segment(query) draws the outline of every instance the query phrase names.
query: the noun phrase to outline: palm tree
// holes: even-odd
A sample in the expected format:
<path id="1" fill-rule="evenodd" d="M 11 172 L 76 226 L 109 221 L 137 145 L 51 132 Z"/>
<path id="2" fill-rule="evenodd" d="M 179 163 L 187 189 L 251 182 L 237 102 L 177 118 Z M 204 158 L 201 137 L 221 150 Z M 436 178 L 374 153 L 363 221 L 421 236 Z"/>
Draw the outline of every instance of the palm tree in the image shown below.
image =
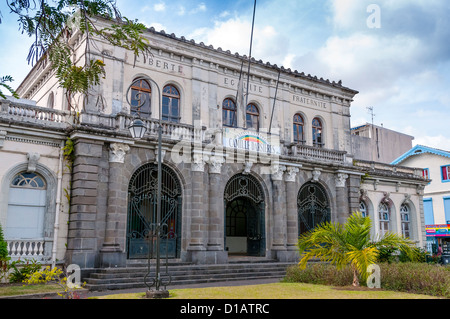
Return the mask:
<path id="1" fill-rule="evenodd" d="M 374 241 L 370 241 L 371 219 L 368 217 L 364 217 L 361 212 L 355 212 L 349 217 L 344 225 L 337 223 L 326 222 L 318 226 L 312 230 L 300 236 L 298 243 L 301 258 L 299 264 L 300 268 L 304 269 L 308 261 L 312 258 L 318 258 L 323 261 L 333 263 L 339 270 L 346 266 L 351 265 L 353 272 L 353 286 L 359 286 L 358 274 L 362 280 L 367 280 L 367 267 L 376 262 L 379 253 L 379 249 L 383 247 L 392 247 L 405 253 L 413 260 L 417 260 L 417 249 L 412 241 L 394 233 L 388 232 L 378 240 Z"/>

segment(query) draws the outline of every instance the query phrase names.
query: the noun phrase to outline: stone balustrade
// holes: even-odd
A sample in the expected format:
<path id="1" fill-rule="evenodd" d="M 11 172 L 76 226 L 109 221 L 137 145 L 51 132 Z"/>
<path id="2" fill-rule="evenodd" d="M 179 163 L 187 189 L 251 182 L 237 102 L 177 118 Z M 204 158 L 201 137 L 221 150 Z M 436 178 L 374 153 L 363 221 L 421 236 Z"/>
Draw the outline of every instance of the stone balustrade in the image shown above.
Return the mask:
<path id="1" fill-rule="evenodd" d="M 330 162 L 337 162 L 344 163 L 346 160 L 346 156 L 347 152 L 322 148 L 315 147 L 302 144 L 292 144 L 290 147 L 290 155 L 297 158 L 311 160 L 316 160 Z"/>
<path id="2" fill-rule="evenodd" d="M 81 113 L 75 117 L 70 112 L 50 109 L 37 106 L 14 102 L 7 100 L 0 100 L 0 118 L 19 122 L 34 123 L 42 125 L 48 128 L 67 128 L 73 125 L 78 125 L 95 129 L 114 131 L 124 136 L 129 135 L 128 128 L 135 118 L 129 114 L 123 113 L 119 113 L 111 115 L 95 113 Z M 290 156 L 300 159 L 315 161 L 345 163 L 347 158 L 345 151 L 341 151 L 316 147 L 300 144 L 289 144 L 282 148 L 282 155 Z M 164 139 L 175 141 L 185 140 L 186 141 L 206 143 L 207 131 L 206 127 L 162 121 L 162 134 Z M 144 123 L 147 129 L 147 136 L 157 136 L 158 132 L 159 123 L 158 119 L 148 118 L 150 119 L 141 119 Z"/>
<path id="3" fill-rule="evenodd" d="M 51 124 L 59 126 L 68 124 L 70 120 L 70 112 L 57 110 L 25 104 L 12 102 L 7 100 L 2 100 L 0 103 L 0 113 L 2 118 L 6 118 L 22 122 L 31 122 L 41 124 Z"/>
<path id="4" fill-rule="evenodd" d="M 24 259 L 24 258 L 37 259 L 41 259 L 44 255 L 44 249 L 45 243 L 43 239 L 16 239 L 14 240 L 6 240 L 7 244 L 8 253 L 11 258 L 15 260 L 19 258 Z"/>

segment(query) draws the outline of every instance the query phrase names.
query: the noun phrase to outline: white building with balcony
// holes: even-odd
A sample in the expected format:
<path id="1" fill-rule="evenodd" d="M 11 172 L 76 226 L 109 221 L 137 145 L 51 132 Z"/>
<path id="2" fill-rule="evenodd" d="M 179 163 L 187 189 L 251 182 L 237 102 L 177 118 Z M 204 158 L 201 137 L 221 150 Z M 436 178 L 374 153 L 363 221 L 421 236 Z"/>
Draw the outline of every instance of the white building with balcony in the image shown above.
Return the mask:
<path id="1" fill-rule="evenodd" d="M 298 236 L 324 221 L 344 222 L 352 211 L 362 210 L 373 219 L 373 236 L 390 230 L 412 238 L 421 248 L 425 243 L 422 198 L 427 181 L 418 169 L 358 160 L 352 154 L 350 126 L 350 105 L 357 91 L 335 82 L 252 59 L 248 84 L 246 74 L 240 75 L 241 65 L 249 63 L 247 57 L 150 28 L 146 33 L 154 56 L 135 62 L 131 53 L 98 40 L 90 48 L 90 56 L 106 62 L 106 78 L 86 96 L 79 98 L 76 107 L 77 114 L 68 110 L 65 95 L 49 66 L 33 69 L 17 90 L 25 100 L 35 101 L 35 105 L 6 100 L 0 101 L 0 151 L 2 162 L 0 169 L 0 220 L 11 244 L 11 254 L 29 254 L 16 248 L 31 242 L 39 247 L 38 255 L 80 265 L 83 270 L 126 265 L 127 261 L 148 257 L 148 235 L 155 220 L 156 168 L 158 118 L 162 117 L 162 206 L 165 246 L 163 252 L 172 258 L 199 264 L 226 263 L 233 254 L 287 261 L 296 261 Z M 138 115 L 148 130 L 142 140 L 132 140 L 128 127 Z M 73 44 L 80 49 L 77 57 L 83 60 L 85 37 L 74 33 Z M 248 96 L 244 99 L 237 99 L 240 79 Z M 74 148 L 69 161 L 63 151 L 70 150 Z"/>
<path id="2" fill-rule="evenodd" d="M 421 145 L 417 145 L 403 154 L 392 163 L 410 167 L 420 167 L 423 169 L 422 173 L 424 177 L 430 180 L 424 190 L 423 203 L 424 201 L 424 218 L 428 243 L 435 244 L 435 253 L 439 245 L 445 248 L 445 253 L 450 256 L 450 152 L 443 150 Z M 429 251 L 433 250 L 429 246 Z"/>

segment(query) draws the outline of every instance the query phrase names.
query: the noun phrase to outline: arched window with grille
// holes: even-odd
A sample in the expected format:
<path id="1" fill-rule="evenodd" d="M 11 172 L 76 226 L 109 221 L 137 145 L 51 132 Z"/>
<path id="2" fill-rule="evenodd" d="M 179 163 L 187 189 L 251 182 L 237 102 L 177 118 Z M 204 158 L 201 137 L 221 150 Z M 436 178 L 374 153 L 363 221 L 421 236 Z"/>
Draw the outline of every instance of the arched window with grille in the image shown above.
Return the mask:
<path id="1" fill-rule="evenodd" d="M 379 232 L 380 236 L 383 236 L 389 231 L 390 227 L 390 211 L 389 206 L 385 203 L 380 203 L 379 208 L 378 206 L 379 220 Z"/>
<path id="2" fill-rule="evenodd" d="M 136 114 L 145 118 L 150 117 L 151 113 L 151 89 L 150 85 L 147 80 L 142 79 L 138 79 L 133 82 L 131 88 L 131 113 L 132 115 Z"/>
<path id="3" fill-rule="evenodd" d="M 312 130 L 313 146 L 318 147 L 323 147 L 324 143 L 323 142 L 323 138 L 322 133 L 323 135 L 323 130 L 322 121 L 318 118 L 314 118 L 312 122 Z"/>
<path id="4" fill-rule="evenodd" d="M 259 110 L 257 106 L 253 104 L 248 104 L 246 110 L 246 122 L 247 128 L 254 129 L 258 131 L 260 123 L 259 122 L 259 117 L 260 115 Z"/>
<path id="5" fill-rule="evenodd" d="M 304 122 L 303 117 L 299 114 L 295 114 L 293 120 L 294 143 L 299 143 L 303 144 L 305 143 L 304 132 Z"/>
<path id="6" fill-rule="evenodd" d="M 167 85 L 163 88 L 162 107 L 162 120 L 167 121 L 178 123 L 180 122 L 180 94 L 178 89 L 173 85 Z"/>
<path id="7" fill-rule="evenodd" d="M 223 126 L 232 127 L 237 127 L 236 109 L 236 105 L 234 101 L 229 98 L 227 98 L 223 101 L 222 106 L 222 116 Z"/>
<path id="8" fill-rule="evenodd" d="M 401 226 L 402 235 L 407 238 L 410 238 L 411 233 L 410 232 L 410 211 L 408 205 L 404 204 L 402 204 L 400 208 Z"/>
<path id="9" fill-rule="evenodd" d="M 327 194 L 325 188 L 317 182 L 308 182 L 301 187 L 297 196 L 298 224 L 298 236 L 312 230 L 317 226 L 325 222 L 331 221 L 331 210 Z"/>
<path id="10" fill-rule="evenodd" d="M 21 172 L 14 177 L 10 185 L 9 194 L 7 216 L 5 233 L 5 237 L 9 239 L 39 239 L 44 237 L 44 219 L 46 211 L 47 195 L 47 184 L 43 177 L 35 173 Z"/>

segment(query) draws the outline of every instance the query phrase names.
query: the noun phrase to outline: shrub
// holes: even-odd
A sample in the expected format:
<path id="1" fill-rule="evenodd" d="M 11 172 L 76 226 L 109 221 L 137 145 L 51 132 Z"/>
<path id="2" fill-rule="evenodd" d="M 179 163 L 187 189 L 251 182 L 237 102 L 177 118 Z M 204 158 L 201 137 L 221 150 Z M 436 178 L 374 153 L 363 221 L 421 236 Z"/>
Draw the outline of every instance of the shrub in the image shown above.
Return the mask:
<path id="1" fill-rule="evenodd" d="M 379 248 L 377 259 L 377 263 L 385 263 L 385 262 L 389 263 L 398 262 L 411 262 L 413 261 L 410 256 L 403 251 L 400 251 L 393 247 L 389 247 L 385 246 Z M 413 249 L 415 258 L 416 258 L 415 262 L 426 262 L 427 250 L 415 247 Z"/>
<path id="2" fill-rule="evenodd" d="M 301 269 L 297 266 L 292 266 L 287 269 L 287 274 L 284 281 L 291 282 L 298 282 L 316 284 L 339 286 L 345 286 L 352 282 L 353 276 L 353 271 L 350 266 L 344 268 L 340 270 L 334 266 L 329 264 L 323 263 L 313 263 L 308 265 L 305 269 Z"/>
<path id="3" fill-rule="evenodd" d="M 27 277 L 28 276 L 40 270 L 42 265 L 35 260 L 33 258 L 32 260 L 28 260 L 25 262 L 19 259 L 19 260 L 11 262 L 10 266 L 13 270 L 11 273 L 9 278 L 10 282 L 15 283 L 19 283 L 24 281 Z"/>
<path id="4" fill-rule="evenodd" d="M 56 267 L 51 268 L 48 266 L 43 269 L 32 273 L 32 274 L 27 275 L 24 281 L 27 284 L 33 284 L 54 283 L 58 284 L 64 291 L 57 294 L 66 299 L 80 299 L 80 294 L 75 290 L 84 287 L 85 283 L 79 286 L 69 284 L 68 279 L 68 275 L 62 270 Z"/>
<path id="5" fill-rule="evenodd" d="M 446 267 L 439 265 L 423 263 L 406 262 L 402 263 L 386 263 L 377 264 L 380 266 L 381 282 L 381 288 L 385 290 L 389 290 L 429 295 L 441 297 L 450 298 L 450 267 Z M 352 271 L 350 267 L 339 270 L 333 265 L 322 263 L 309 264 L 304 270 L 297 266 L 289 266 L 285 279 L 286 282 L 297 282 L 338 286 L 346 286 L 351 281 L 352 275 Z M 366 285 L 366 282 L 360 283 Z"/>
<path id="6" fill-rule="evenodd" d="M 9 268 L 9 264 L 8 262 L 10 258 L 8 255 L 8 248 L 7 243 L 4 239 L 3 230 L 0 224 L 0 281 L 7 276 Z"/>
<path id="7" fill-rule="evenodd" d="M 450 268 L 432 264 L 408 262 L 404 263 L 380 264 L 381 276 L 381 288 L 388 290 L 392 290 L 405 292 L 418 293 L 449 298 L 450 298 Z"/>
<path id="8" fill-rule="evenodd" d="M 8 250 L 7 243 L 4 239 L 3 229 L 2 228 L 0 224 L 0 261 L 6 261 L 8 258 Z"/>

